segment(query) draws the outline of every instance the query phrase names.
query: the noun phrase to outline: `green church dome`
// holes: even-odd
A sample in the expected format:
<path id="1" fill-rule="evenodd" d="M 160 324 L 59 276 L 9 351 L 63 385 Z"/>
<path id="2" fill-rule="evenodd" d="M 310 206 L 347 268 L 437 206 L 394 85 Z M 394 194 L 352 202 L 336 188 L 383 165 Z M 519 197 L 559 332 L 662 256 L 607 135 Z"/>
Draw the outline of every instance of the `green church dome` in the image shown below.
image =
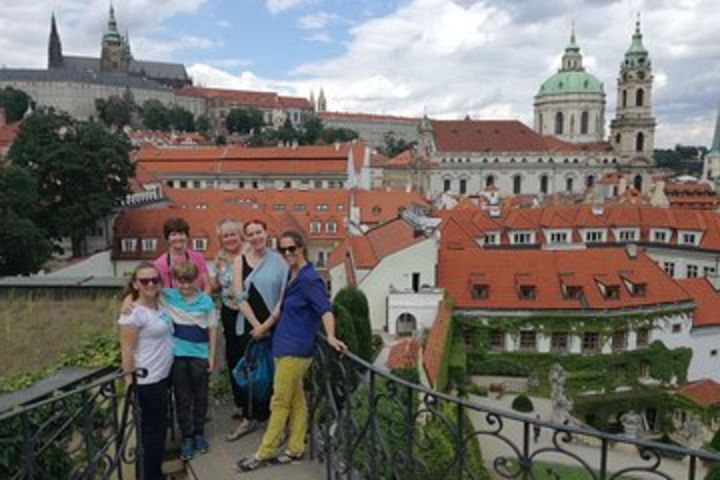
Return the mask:
<path id="1" fill-rule="evenodd" d="M 560 71 L 549 78 L 542 84 L 537 94 L 538 97 L 542 96 L 572 93 L 595 93 L 604 94 L 603 84 L 593 75 L 583 71 Z"/>

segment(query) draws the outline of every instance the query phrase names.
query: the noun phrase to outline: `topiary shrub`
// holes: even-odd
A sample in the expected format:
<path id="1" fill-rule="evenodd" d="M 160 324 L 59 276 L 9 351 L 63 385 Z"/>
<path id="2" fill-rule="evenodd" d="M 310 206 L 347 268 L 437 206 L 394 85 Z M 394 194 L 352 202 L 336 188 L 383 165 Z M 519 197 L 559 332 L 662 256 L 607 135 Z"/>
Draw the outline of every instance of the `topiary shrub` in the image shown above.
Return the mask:
<path id="1" fill-rule="evenodd" d="M 356 287 L 347 287 L 340 290 L 334 298 L 334 302 L 343 305 L 349 312 L 353 322 L 356 336 L 358 349 L 357 354 L 367 361 L 372 361 L 372 356 L 373 350 L 371 324 L 369 316 L 369 307 L 367 299 L 364 293 Z"/>
<path id="2" fill-rule="evenodd" d="M 519 395 L 512 401 L 511 408 L 516 411 L 525 413 L 534 411 L 534 406 L 530 398 L 525 395 Z"/>
<path id="3" fill-rule="evenodd" d="M 332 309 L 336 322 L 336 336 L 345 343 L 349 351 L 358 354 L 358 343 L 352 318 L 346 307 L 340 303 L 333 302 Z"/>

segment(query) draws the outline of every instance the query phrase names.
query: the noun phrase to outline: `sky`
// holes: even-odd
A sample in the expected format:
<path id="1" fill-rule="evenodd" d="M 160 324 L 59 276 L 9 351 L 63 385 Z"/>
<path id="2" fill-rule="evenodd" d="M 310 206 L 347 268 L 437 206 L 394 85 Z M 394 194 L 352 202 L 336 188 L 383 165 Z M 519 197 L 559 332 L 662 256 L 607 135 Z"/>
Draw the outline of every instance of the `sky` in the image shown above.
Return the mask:
<path id="1" fill-rule="evenodd" d="M 425 113 L 434 118 L 518 119 L 532 126 L 533 98 L 542 82 L 557 70 L 573 24 L 586 69 L 602 81 L 607 98 L 606 118 L 614 117 L 618 68 L 629 43 L 639 11 L 645 46 L 649 50 L 654 72 L 653 109 L 658 122 L 655 146 L 670 147 L 676 144 L 710 145 L 720 99 L 720 4 L 714 0 L 202 0 L 114 0 L 119 29 L 128 33 L 135 59 L 183 62 L 196 84 L 212 87 L 270 90 L 303 97 L 324 88 L 330 110 L 419 116 Z M 56 13 L 64 54 L 98 56 L 109 7 L 108 0 L 0 0 L 0 66 L 29 68 L 46 66 L 50 14 Z"/>

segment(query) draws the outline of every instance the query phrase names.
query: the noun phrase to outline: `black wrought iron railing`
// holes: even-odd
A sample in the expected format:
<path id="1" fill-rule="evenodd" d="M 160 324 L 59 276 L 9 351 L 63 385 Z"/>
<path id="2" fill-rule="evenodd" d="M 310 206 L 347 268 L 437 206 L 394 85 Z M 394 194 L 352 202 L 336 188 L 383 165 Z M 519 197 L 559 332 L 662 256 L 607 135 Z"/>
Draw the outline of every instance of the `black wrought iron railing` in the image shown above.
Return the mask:
<path id="1" fill-rule="evenodd" d="M 131 471 L 131 478 L 141 478 L 135 468 L 142 456 L 142 447 L 138 430 L 136 426 L 139 413 L 135 384 L 126 385 L 121 373 L 104 371 L 98 376 L 90 377 L 74 384 L 67 389 L 58 389 L 38 401 L 17 407 L 0 414 L 0 478 L 17 480 L 64 479 L 122 479 Z"/>
<path id="2" fill-rule="evenodd" d="M 535 417 L 503 410 L 457 398 L 429 389 L 380 369 L 350 353 L 337 354 L 321 342 L 309 377 L 310 441 L 311 456 L 324 462 L 326 479 L 420 479 L 546 479 L 585 478 L 595 480 L 658 478 L 670 480 L 701 479 L 715 465 L 720 465 L 720 454 L 642 440 L 623 435 L 610 434 L 587 428 L 539 420 Z"/>

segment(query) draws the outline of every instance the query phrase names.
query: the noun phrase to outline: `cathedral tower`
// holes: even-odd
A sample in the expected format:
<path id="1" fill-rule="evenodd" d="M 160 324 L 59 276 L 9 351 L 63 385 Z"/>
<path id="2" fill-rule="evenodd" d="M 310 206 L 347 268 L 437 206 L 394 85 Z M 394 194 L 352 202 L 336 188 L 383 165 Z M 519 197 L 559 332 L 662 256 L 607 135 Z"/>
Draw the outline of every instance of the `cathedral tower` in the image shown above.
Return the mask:
<path id="1" fill-rule="evenodd" d="M 107 30 L 102 39 L 100 66 L 100 70 L 104 72 L 128 73 L 130 60 L 130 54 L 129 47 L 118 31 L 113 7 L 111 3 L 110 8 L 109 17 Z"/>
<path id="2" fill-rule="evenodd" d="M 561 68 L 541 85 L 534 102 L 534 128 L 540 135 L 553 135 L 570 142 L 579 143 L 601 142 L 604 138 L 604 124 L 605 96 L 603 84 L 594 76 L 586 71 L 582 63 L 583 58 L 576 40 L 574 27 L 562 58 Z"/>
<path id="3" fill-rule="evenodd" d="M 653 78 L 650 58 L 642 42 L 639 17 L 638 17 L 631 44 L 624 57 L 617 83 L 616 115 L 611 124 L 611 135 L 610 142 L 622 165 L 648 165 L 653 163 L 654 135 L 656 123 L 651 111 Z"/>
<path id="4" fill-rule="evenodd" d="M 48 47 L 48 69 L 55 69 L 63 67 L 63 59 L 61 41 L 57 30 L 54 12 L 51 17 L 51 28 Z"/>

